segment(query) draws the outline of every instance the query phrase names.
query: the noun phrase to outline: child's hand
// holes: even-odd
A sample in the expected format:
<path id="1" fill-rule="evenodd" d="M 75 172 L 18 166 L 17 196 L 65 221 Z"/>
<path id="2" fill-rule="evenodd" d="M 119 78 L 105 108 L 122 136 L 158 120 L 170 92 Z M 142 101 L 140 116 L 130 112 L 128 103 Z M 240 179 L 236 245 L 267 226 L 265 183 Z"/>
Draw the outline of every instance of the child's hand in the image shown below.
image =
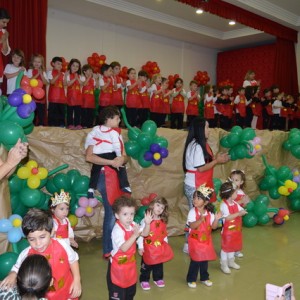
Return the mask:
<path id="1" fill-rule="evenodd" d="M 133 227 L 133 235 L 137 237 L 139 237 L 141 233 L 141 229 L 139 225 L 137 224 L 136 223 Z"/>
<path id="2" fill-rule="evenodd" d="M 81 290 L 81 285 L 80 281 L 76 281 L 74 280 L 70 288 L 70 297 L 73 298 L 77 298 L 81 295 L 82 289 Z"/>
<path id="3" fill-rule="evenodd" d="M 244 205 L 248 204 L 250 201 L 250 199 L 248 195 L 245 195 L 242 199 Z"/>
<path id="4" fill-rule="evenodd" d="M 12 288 L 16 285 L 16 281 L 17 275 L 15 272 L 10 272 L 6 278 L 1 282 L 0 283 L 0 289 L 7 290 L 11 289 Z"/>
<path id="5" fill-rule="evenodd" d="M 145 212 L 145 216 L 144 218 L 145 224 L 150 225 L 150 223 L 151 223 L 153 219 L 153 215 L 152 212 L 148 211 Z"/>
<path id="6" fill-rule="evenodd" d="M 243 216 L 247 214 L 248 212 L 246 210 L 242 210 L 239 212 L 239 216 Z"/>
<path id="7" fill-rule="evenodd" d="M 138 252 L 140 256 L 143 256 L 144 250 L 145 249 L 138 249 Z"/>
<path id="8" fill-rule="evenodd" d="M 73 239 L 75 238 L 70 238 L 70 243 L 72 247 L 77 248 L 78 248 L 78 243 Z"/>
<path id="9" fill-rule="evenodd" d="M 218 220 L 220 220 L 222 217 L 222 213 L 221 212 L 217 212 L 215 215 L 215 219 Z"/>

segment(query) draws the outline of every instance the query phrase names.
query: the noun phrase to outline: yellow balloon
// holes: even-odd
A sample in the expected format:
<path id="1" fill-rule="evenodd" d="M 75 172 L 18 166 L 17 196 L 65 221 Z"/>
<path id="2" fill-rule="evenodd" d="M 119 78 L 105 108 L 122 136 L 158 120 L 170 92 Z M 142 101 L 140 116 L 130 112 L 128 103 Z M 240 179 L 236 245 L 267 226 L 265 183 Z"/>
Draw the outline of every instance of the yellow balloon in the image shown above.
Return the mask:
<path id="1" fill-rule="evenodd" d="M 32 160 L 31 160 L 27 162 L 26 165 L 29 169 L 36 168 L 38 167 L 38 165 L 36 161 Z"/>
<path id="2" fill-rule="evenodd" d="M 92 213 L 93 209 L 92 207 L 88 206 L 86 208 L 86 212 L 88 213 Z"/>
<path id="3" fill-rule="evenodd" d="M 290 220 L 289 219 L 289 216 L 287 215 L 282 218 L 286 221 Z"/>
<path id="4" fill-rule="evenodd" d="M 70 220 L 71 227 L 75 227 L 78 223 L 78 219 L 75 215 L 71 214 L 68 216 L 69 222 Z"/>
<path id="5" fill-rule="evenodd" d="M 26 179 L 30 176 L 31 172 L 30 174 L 30 169 L 26 167 L 22 167 L 20 168 L 19 168 L 17 172 L 17 176 L 21 179 Z"/>
<path id="6" fill-rule="evenodd" d="M 36 79 L 31 79 L 30 82 L 30 86 L 33 87 L 37 87 L 38 85 L 38 80 Z"/>
<path id="7" fill-rule="evenodd" d="M 27 184 L 29 188 L 34 189 L 38 188 L 40 184 L 40 178 L 37 176 L 30 176 L 27 181 Z"/>
<path id="8" fill-rule="evenodd" d="M 27 94 L 24 94 L 23 97 L 23 103 L 27 104 L 31 102 L 32 100 L 32 99 L 31 95 Z"/>
<path id="9" fill-rule="evenodd" d="M 280 186 L 278 189 L 278 193 L 285 196 L 289 195 L 289 193 L 287 187 L 284 186 Z"/>
<path id="10" fill-rule="evenodd" d="M 47 178 L 48 174 L 48 170 L 46 168 L 40 167 L 39 169 L 38 167 L 38 172 L 37 176 L 41 179 L 43 179 Z"/>
<path id="11" fill-rule="evenodd" d="M 299 175 L 299 171 L 295 171 L 293 174 L 294 176 L 298 176 Z"/>
<path id="12" fill-rule="evenodd" d="M 160 153 L 155 153 L 153 156 L 153 157 L 155 160 L 159 160 L 161 157 Z"/>
<path id="13" fill-rule="evenodd" d="M 262 149 L 261 145 L 255 145 L 255 147 L 254 147 L 256 151 L 260 151 Z"/>
<path id="14" fill-rule="evenodd" d="M 297 183 L 296 183 L 291 180 L 286 180 L 285 182 L 285 186 L 288 188 L 292 188 L 294 191 L 297 187 Z"/>
<path id="15" fill-rule="evenodd" d="M 20 227 L 22 223 L 22 220 L 20 219 L 14 219 L 12 223 L 13 226 L 16 227 Z"/>

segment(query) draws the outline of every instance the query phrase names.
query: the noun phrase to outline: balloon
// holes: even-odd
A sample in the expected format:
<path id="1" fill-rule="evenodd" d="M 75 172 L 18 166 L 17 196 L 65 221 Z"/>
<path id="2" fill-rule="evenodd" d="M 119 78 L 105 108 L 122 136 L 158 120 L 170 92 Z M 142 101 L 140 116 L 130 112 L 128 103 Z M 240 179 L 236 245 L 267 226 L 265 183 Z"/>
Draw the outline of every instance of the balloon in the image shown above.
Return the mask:
<path id="1" fill-rule="evenodd" d="M 125 148 L 126 154 L 132 157 L 134 157 L 139 154 L 140 150 L 141 152 L 141 147 L 139 145 L 137 141 L 130 140 L 126 142 L 125 143 Z"/>
<path id="2" fill-rule="evenodd" d="M 253 227 L 257 224 L 258 220 L 258 219 L 255 214 L 250 212 L 251 213 L 249 213 L 244 216 L 243 215 L 242 221 L 243 219 L 243 224 L 245 227 L 249 227 L 249 228 Z"/>
<path id="3" fill-rule="evenodd" d="M 14 175 L 13 177 L 9 179 L 9 184 L 10 192 L 11 194 L 18 193 L 23 187 L 23 183 L 22 178 L 21 180 L 18 176 Z"/>
<path id="4" fill-rule="evenodd" d="M 261 138 L 259 137 L 255 137 L 253 140 L 253 144 L 257 145 L 260 144 L 261 144 Z"/>
<path id="5" fill-rule="evenodd" d="M 36 79 L 31 79 L 29 82 L 31 87 L 37 87 L 38 85 L 38 80 Z"/>
<path id="6" fill-rule="evenodd" d="M 155 136 L 157 130 L 157 126 L 155 122 L 151 120 L 148 120 L 144 122 L 141 129 L 142 131 L 143 132 L 148 134 L 153 137 Z"/>
<path id="7" fill-rule="evenodd" d="M 281 166 L 277 171 L 277 178 L 280 180 L 292 179 L 293 176 L 291 170 L 290 171 L 289 167 L 285 166 Z"/>
<path id="8" fill-rule="evenodd" d="M 16 107 L 20 105 L 22 103 L 23 103 L 22 95 L 18 93 L 17 93 L 13 92 L 15 93 L 10 94 L 8 98 L 8 103 L 12 106 Z"/>
<path id="9" fill-rule="evenodd" d="M 36 99 L 41 99 L 45 96 L 45 92 L 42 88 L 38 87 L 34 89 L 33 90 L 33 97 Z"/>
<path id="10" fill-rule="evenodd" d="M 292 210 L 299 211 L 300 209 L 300 199 L 292 199 L 290 202 L 290 207 Z"/>
<path id="11" fill-rule="evenodd" d="M 36 108 L 36 102 L 34 101 L 30 101 L 32 102 L 28 103 L 29 108 L 30 106 L 31 112 L 34 112 Z"/>
<path id="12" fill-rule="evenodd" d="M 137 140 L 138 137 L 141 132 L 141 130 L 137 128 L 130 128 L 128 132 L 128 136 L 129 140 L 133 140 L 133 141 Z"/>
<path id="13" fill-rule="evenodd" d="M 262 225 L 264 225 L 268 223 L 270 221 L 270 217 L 266 214 L 259 216 L 258 219 L 258 223 Z"/>
<path id="14" fill-rule="evenodd" d="M 231 148 L 228 153 L 230 157 L 231 160 L 234 161 L 238 159 L 235 149 L 235 147 L 233 148 Z"/>
<path id="15" fill-rule="evenodd" d="M 89 204 L 89 199 L 85 197 L 80 197 L 78 202 L 79 206 L 83 207 L 87 207 Z"/>
<path id="16" fill-rule="evenodd" d="M 54 183 L 52 178 L 50 179 L 48 179 L 46 186 L 47 191 L 52 194 L 56 193 L 54 192 L 59 192 L 60 190 Z"/>
<path id="17" fill-rule="evenodd" d="M 0 266 L 1 264 L 0 273 L 0 281 L 2 281 L 8 274 L 11 270 L 13 266 L 16 262 L 18 257 L 18 254 L 13 252 L 7 252 L 5 253 L 0 255 Z"/>
<path id="18" fill-rule="evenodd" d="M 75 212 L 75 214 L 76 216 L 81 218 L 82 217 L 85 215 L 85 208 L 83 207 L 78 207 Z"/>
<path id="19" fill-rule="evenodd" d="M 246 128 L 244 129 L 243 130 L 243 131 L 241 135 L 241 140 L 248 141 L 253 140 L 255 136 L 255 133 L 254 129 L 250 128 Z"/>
<path id="20" fill-rule="evenodd" d="M 150 150 L 152 153 L 159 152 L 161 148 L 159 144 L 153 143 L 152 145 L 151 143 Z"/>
<path id="21" fill-rule="evenodd" d="M 22 129 L 24 129 L 24 134 L 28 135 L 29 134 L 33 131 L 34 127 L 34 125 L 32 124 L 30 124 Z"/>
<path id="22" fill-rule="evenodd" d="M 144 153 L 140 153 L 138 158 L 138 162 L 141 167 L 146 168 L 150 167 L 152 165 L 152 161 L 148 161 L 144 159 Z"/>
<path id="23" fill-rule="evenodd" d="M 24 94 L 22 97 L 24 105 L 25 104 L 27 104 L 31 102 L 32 100 L 32 99 L 31 95 L 27 94 Z"/>
<path id="24" fill-rule="evenodd" d="M 160 153 L 154 153 L 153 158 L 154 160 L 158 160 L 162 158 L 161 157 Z"/>
<path id="25" fill-rule="evenodd" d="M 44 179 L 47 178 L 48 174 L 48 170 L 46 168 L 40 167 L 39 166 L 37 175 L 40 179 Z"/>
<path id="26" fill-rule="evenodd" d="M 279 193 L 277 187 L 271 187 L 273 188 L 269 189 L 269 194 L 272 199 L 279 199 L 281 195 Z"/>
<path id="27" fill-rule="evenodd" d="M 148 208 L 148 206 L 143 206 L 139 207 L 139 208 L 136 214 L 141 217 L 144 218 L 145 212 Z"/>
<path id="28" fill-rule="evenodd" d="M 27 184 L 29 188 L 33 189 L 37 189 L 39 187 L 40 183 L 40 178 L 38 176 L 32 175 L 33 176 L 29 176 L 29 178 L 27 180 Z"/>
<path id="29" fill-rule="evenodd" d="M 153 164 L 156 165 L 160 165 L 162 162 L 162 158 L 157 159 L 153 158 L 152 161 Z"/>
<path id="30" fill-rule="evenodd" d="M 160 145 L 160 147 L 168 148 L 166 147 L 168 147 L 168 143 L 167 139 L 163 137 L 158 136 L 154 138 L 153 143 L 156 143 Z"/>
<path id="31" fill-rule="evenodd" d="M 41 197 L 41 193 L 39 190 L 27 188 L 23 188 L 20 193 L 20 198 L 22 203 L 27 207 L 33 207 L 37 206 L 40 201 Z"/>
<path id="32" fill-rule="evenodd" d="M 20 201 L 17 206 L 16 206 L 12 212 L 21 216 L 25 216 L 25 215 L 27 212 L 28 211 L 28 207 L 24 206 Z"/>
<path id="33" fill-rule="evenodd" d="M 32 112 L 31 107 L 27 104 L 21 104 L 21 105 L 17 107 L 17 112 L 19 116 L 19 117 L 24 118 L 24 119 L 29 117 Z"/>
<path id="34" fill-rule="evenodd" d="M 30 86 L 22 85 L 21 84 L 21 88 L 27 93 L 25 94 L 29 94 L 29 96 L 32 92 L 32 88 Z"/>
<path id="35" fill-rule="evenodd" d="M 32 122 L 34 118 L 34 114 L 30 113 L 30 114 L 27 118 L 23 118 L 18 115 L 18 113 L 16 113 L 10 117 L 10 121 L 16 123 L 22 127 L 23 127 L 24 132 L 26 135 L 24 127 L 31 126 L 33 125 Z M 27 107 L 29 105 L 28 103 Z"/>
<path id="36" fill-rule="evenodd" d="M 263 194 L 260 195 L 259 194 L 255 200 L 256 203 L 261 203 L 266 205 L 267 206 L 268 206 L 270 201 L 269 202 L 269 198 L 265 195 L 261 195 Z"/>
<path id="37" fill-rule="evenodd" d="M 42 81 L 38 79 L 38 85 L 36 85 L 40 88 L 44 87 L 43 86 L 43 82 Z"/>
<path id="38" fill-rule="evenodd" d="M 89 180 L 90 180 L 88 176 L 82 175 L 79 177 L 78 177 L 74 180 L 74 184 L 72 185 L 73 191 L 77 194 L 82 194 L 87 192 L 89 185 Z"/>
<path id="39" fill-rule="evenodd" d="M 248 212 L 252 212 L 254 209 L 254 203 L 255 202 L 251 201 L 247 203 L 245 208 L 247 211 Z"/>
<path id="40" fill-rule="evenodd" d="M 240 136 L 236 134 L 232 133 L 228 135 L 227 138 L 227 143 L 229 146 L 231 148 L 238 144 L 240 141 Z"/>
<path id="41" fill-rule="evenodd" d="M 68 216 L 68 218 L 70 222 L 71 227 L 75 228 L 74 227 L 78 224 L 78 219 L 75 215 L 71 214 Z"/>
<path id="42" fill-rule="evenodd" d="M 300 142 L 300 133 L 298 132 L 293 132 L 289 134 L 289 138 L 288 140 L 290 141 L 291 145 L 298 145 Z"/>
<path id="43" fill-rule="evenodd" d="M 273 217 L 273 219 L 274 223 L 278 225 L 282 225 L 284 223 L 284 219 L 280 216 L 277 214 L 276 213 Z"/>
<path id="44" fill-rule="evenodd" d="M 17 176 L 21 179 L 27 179 L 31 174 L 30 169 L 26 167 L 20 167 L 17 172 Z"/>
<path id="45" fill-rule="evenodd" d="M 297 190 L 295 190 L 289 195 L 289 199 L 293 200 L 294 199 L 300 198 L 300 188 L 299 186 L 295 189 Z"/>
<path id="46" fill-rule="evenodd" d="M 272 187 L 275 187 L 277 184 L 277 180 L 274 176 L 270 175 L 268 175 L 262 180 L 266 182 L 268 189 Z"/>
<path id="47" fill-rule="evenodd" d="M 222 184 L 222 181 L 218 178 L 213 178 L 214 189 L 217 191 L 219 190 Z"/>
<path id="48" fill-rule="evenodd" d="M 246 157 L 248 150 L 246 146 L 242 144 L 238 144 L 240 145 L 235 146 L 235 150 L 234 150 L 236 155 L 238 159 L 242 159 Z"/>
<path id="49" fill-rule="evenodd" d="M 26 94 L 26 93 L 23 89 L 19 88 L 15 90 L 14 89 L 13 94 L 17 94 L 22 95 Z"/>
<path id="50" fill-rule="evenodd" d="M 300 159 L 300 145 L 297 145 L 293 146 L 290 148 L 292 155 L 293 155 L 298 159 Z"/>
<path id="51" fill-rule="evenodd" d="M 30 81 L 28 77 L 27 76 L 23 76 L 22 80 L 21 81 L 21 85 L 27 85 L 27 87 L 30 83 Z"/>
<path id="52" fill-rule="evenodd" d="M 96 207 L 99 203 L 98 199 L 94 198 L 90 198 L 89 201 L 89 206 L 94 207 Z"/>
<path id="53" fill-rule="evenodd" d="M 145 149 L 149 148 L 150 144 L 151 144 L 152 140 L 151 136 L 149 134 L 145 133 L 143 133 L 143 132 L 139 134 L 137 141 L 139 145 L 141 148 L 145 148 Z"/>
<path id="54" fill-rule="evenodd" d="M 0 122 L 0 130 L 1 134 L 0 141 L 1 142 L 5 145 L 15 145 L 18 139 L 23 137 L 24 135 L 24 133 L 22 127 L 12 122 L 5 120 L 7 121 L 4 121 Z"/>
<path id="55" fill-rule="evenodd" d="M 0 222 L 0 232 L 2 233 L 6 233 L 13 228 L 13 227 L 11 223 L 8 219 L 1 219 Z"/>
<path id="56" fill-rule="evenodd" d="M 69 178 L 66 174 L 61 173 L 57 173 L 53 178 L 53 182 L 57 189 L 58 187 L 59 191 L 60 189 L 69 190 L 71 187 L 70 179 Z"/>
<path id="57" fill-rule="evenodd" d="M 70 179 L 71 184 L 72 186 L 74 182 L 77 177 L 81 176 L 80 172 L 78 170 L 74 169 L 70 170 L 67 172 L 67 174 Z"/>
<path id="58" fill-rule="evenodd" d="M 265 204 L 259 203 L 255 203 L 253 211 L 254 212 L 256 216 L 261 216 L 265 214 L 266 214 L 267 210 L 267 206 Z"/>
<path id="59" fill-rule="evenodd" d="M 153 158 L 153 153 L 150 151 L 146 151 L 144 154 L 144 159 L 147 161 L 151 161 Z"/>
<path id="60" fill-rule="evenodd" d="M 226 137 L 221 138 L 220 143 L 223 148 L 230 148 L 229 141 L 228 140 L 228 136 L 224 136 Z"/>
<path id="61" fill-rule="evenodd" d="M 283 148 L 288 151 L 291 150 L 292 146 L 293 146 L 289 140 L 286 140 L 283 144 Z"/>
<path id="62" fill-rule="evenodd" d="M 160 152 L 162 158 L 166 158 L 167 157 L 169 153 L 168 149 L 163 147 L 164 148 L 161 148 L 159 152 Z"/>
<path id="63" fill-rule="evenodd" d="M 11 243 L 16 243 L 20 241 L 22 237 L 22 232 L 20 228 L 13 228 L 8 232 L 7 237 L 8 241 Z"/>
<path id="64" fill-rule="evenodd" d="M 232 133 L 234 133 L 240 135 L 243 131 L 243 129 L 239 126 L 235 126 L 229 131 Z"/>

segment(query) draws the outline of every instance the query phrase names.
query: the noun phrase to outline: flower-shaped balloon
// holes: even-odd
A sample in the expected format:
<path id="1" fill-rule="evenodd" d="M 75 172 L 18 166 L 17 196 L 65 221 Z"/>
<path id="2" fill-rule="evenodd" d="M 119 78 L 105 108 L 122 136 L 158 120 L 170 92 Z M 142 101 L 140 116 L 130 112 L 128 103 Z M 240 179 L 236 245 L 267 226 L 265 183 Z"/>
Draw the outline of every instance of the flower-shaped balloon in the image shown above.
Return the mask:
<path id="1" fill-rule="evenodd" d="M 207 71 L 197 71 L 196 75 L 194 76 L 194 80 L 197 81 L 199 86 L 207 85 L 207 84 L 210 80 L 210 76 L 209 78 Z"/>
<path id="2" fill-rule="evenodd" d="M 166 158 L 168 155 L 168 149 L 164 147 L 162 147 L 158 144 L 154 143 L 150 145 L 150 151 L 146 151 L 144 155 L 144 159 L 147 161 L 153 161 L 151 162 L 155 165 L 160 165 L 162 162 L 163 158 Z"/>
<path id="3" fill-rule="evenodd" d="M 282 225 L 284 222 L 289 220 L 289 216 L 290 212 L 288 210 L 281 208 L 280 207 L 278 213 L 273 216 L 273 222 L 278 225 Z"/>
<path id="4" fill-rule="evenodd" d="M 92 67 L 94 73 L 99 73 L 102 66 L 102 65 L 106 63 L 106 56 L 102 54 L 102 55 L 99 54 L 95 52 L 90 56 L 87 59 L 88 64 Z"/>
<path id="5" fill-rule="evenodd" d="M 249 141 L 253 146 L 253 150 L 249 152 L 250 154 L 250 155 L 254 156 L 254 155 L 262 150 L 261 142 L 261 138 L 259 137 L 255 137 L 253 140 Z"/>
<path id="6" fill-rule="evenodd" d="M 278 188 L 279 195 L 280 194 L 284 196 L 288 196 L 292 193 L 293 193 L 294 189 L 295 191 L 298 185 L 297 184 L 297 183 L 291 180 L 287 180 L 283 183 L 285 184 L 281 186 Z"/>
<path id="7" fill-rule="evenodd" d="M 31 160 L 26 163 L 26 165 L 18 169 L 17 174 L 17 176 L 21 179 L 27 179 L 27 186 L 32 189 L 36 189 L 40 186 L 41 180 L 47 178 L 48 174 L 48 173 L 47 169 L 42 167 L 38 167 L 38 163 L 33 160 Z"/>
<path id="8" fill-rule="evenodd" d="M 293 177 L 293 181 L 297 183 L 300 183 L 300 174 L 298 169 L 297 168 L 293 168 L 295 169 L 292 169 Z"/>
<path id="9" fill-rule="evenodd" d="M 149 78 L 152 78 L 154 74 L 158 74 L 160 73 L 160 69 L 157 63 L 158 62 L 147 61 L 146 64 L 145 64 L 140 68 L 143 70 L 147 72 L 149 76 Z"/>
<path id="10" fill-rule="evenodd" d="M 22 221 L 22 217 L 18 215 L 14 214 L 9 217 L 9 219 L 1 219 L 0 222 L 0 232 L 5 233 L 7 233 L 7 238 L 10 243 L 16 243 L 20 241 L 23 236 L 22 227 L 21 229 Z"/>
<path id="11" fill-rule="evenodd" d="M 84 216 L 90 217 L 94 215 L 94 209 L 98 204 L 99 203 L 97 199 L 95 198 L 80 197 L 78 203 L 79 207 L 76 209 L 75 214 L 76 216 L 80 218 Z"/>
<path id="12" fill-rule="evenodd" d="M 41 80 L 37 79 L 30 79 L 26 76 L 23 76 L 22 80 L 21 81 L 21 88 L 26 91 L 27 94 L 31 95 L 36 99 L 41 99 L 45 96 L 45 92 L 43 88 L 43 83 Z"/>
<path id="13" fill-rule="evenodd" d="M 293 128 L 289 133 L 288 138 L 283 144 L 283 148 L 288 151 L 290 151 L 293 156 L 298 159 L 300 159 L 300 130 L 296 128 Z"/>

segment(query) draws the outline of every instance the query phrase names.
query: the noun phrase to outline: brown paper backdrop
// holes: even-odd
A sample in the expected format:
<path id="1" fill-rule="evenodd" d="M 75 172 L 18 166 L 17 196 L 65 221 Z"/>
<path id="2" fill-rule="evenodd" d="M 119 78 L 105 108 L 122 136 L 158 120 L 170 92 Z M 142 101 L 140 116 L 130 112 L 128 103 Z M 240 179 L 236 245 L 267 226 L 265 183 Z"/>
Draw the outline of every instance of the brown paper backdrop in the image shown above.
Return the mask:
<path id="1" fill-rule="evenodd" d="M 145 169 L 141 168 L 135 160 L 130 160 L 128 164 L 128 173 L 134 198 L 140 199 L 154 192 L 163 196 L 167 199 L 170 207 L 170 215 L 168 229 L 169 235 L 177 235 L 182 234 L 188 210 L 187 200 L 183 194 L 183 186 L 184 174 L 182 170 L 182 154 L 187 132 L 162 128 L 158 130 L 157 134 L 166 137 L 169 142 L 169 155 L 159 167 L 153 166 Z M 59 128 L 37 127 L 28 137 L 30 147 L 29 158 L 37 161 L 41 165 L 50 170 L 62 164 L 69 164 L 69 168 L 62 172 L 66 172 L 71 169 L 76 168 L 84 175 L 89 175 L 91 165 L 85 162 L 84 147 L 85 138 L 89 130 L 79 130 L 75 131 Z M 245 171 L 247 180 L 246 192 L 253 200 L 259 193 L 258 184 L 263 176 L 264 168 L 260 154 L 251 159 L 247 159 L 230 162 L 215 167 L 214 177 L 225 181 L 232 169 L 241 169 Z M 277 131 L 257 131 L 257 136 L 261 137 L 263 149 L 261 153 L 266 155 L 268 163 L 276 167 L 286 165 L 292 168 L 299 167 L 299 162 L 289 153 L 282 149 L 281 145 L 287 138 L 288 133 Z M 91 218 L 81 218 L 74 234 L 79 238 L 88 241 L 94 237 L 102 237 L 102 227 L 104 211 L 102 205 L 96 209 L 96 214 Z M 9 197 L 7 190 L 7 181 L 3 180 L 0 185 L 0 218 L 10 216 Z M 228 133 L 220 129 L 211 129 L 209 139 L 213 152 L 226 151 L 226 149 L 220 149 L 219 139 Z M 278 207 L 286 207 L 285 198 L 277 200 L 272 200 L 270 205 Z M 2 241 L 0 236 L 0 253 L 6 250 L 7 244 Z M 127 130 L 122 130 L 123 138 L 127 141 Z M 1 157 L 5 157 L 5 151 L 1 148 Z"/>

